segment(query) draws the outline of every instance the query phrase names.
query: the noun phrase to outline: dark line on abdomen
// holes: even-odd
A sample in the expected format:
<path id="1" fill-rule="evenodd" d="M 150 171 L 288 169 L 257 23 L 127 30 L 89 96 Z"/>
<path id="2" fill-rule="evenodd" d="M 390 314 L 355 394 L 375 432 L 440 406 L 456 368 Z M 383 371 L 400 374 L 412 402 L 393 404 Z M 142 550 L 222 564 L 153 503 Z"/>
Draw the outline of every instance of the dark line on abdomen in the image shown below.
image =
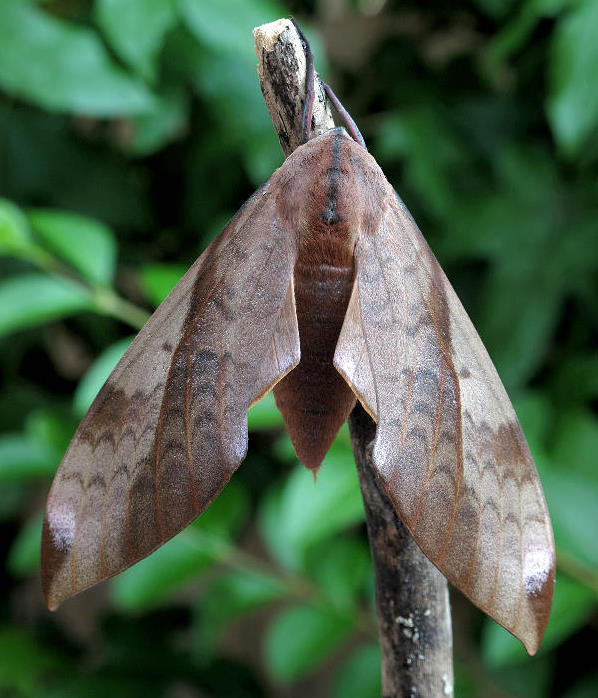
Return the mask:
<path id="1" fill-rule="evenodd" d="M 337 206 L 338 184 L 340 173 L 340 159 L 341 141 L 345 139 L 343 133 L 340 129 L 332 141 L 332 155 L 331 164 L 328 170 L 329 182 L 328 202 L 322 215 L 323 222 L 329 225 L 338 222 Z"/>

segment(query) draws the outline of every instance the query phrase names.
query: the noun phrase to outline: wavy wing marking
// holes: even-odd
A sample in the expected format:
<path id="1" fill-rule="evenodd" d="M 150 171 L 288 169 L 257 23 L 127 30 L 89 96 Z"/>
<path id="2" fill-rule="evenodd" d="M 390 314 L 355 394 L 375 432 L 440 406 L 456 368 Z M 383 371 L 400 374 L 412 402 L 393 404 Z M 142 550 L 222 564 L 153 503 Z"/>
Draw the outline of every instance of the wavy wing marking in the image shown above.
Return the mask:
<path id="1" fill-rule="evenodd" d="M 292 273 L 296 254 L 294 236 L 285 229 L 266 185 L 249 201 L 193 266 L 145 325 L 100 392 L 80 426 L 62 462 L 48 498 L 42 545 L 42 580 L 49 607 L 54 609 L 65 599 L 135 563 L 181 530 L 213 500 L 245 456 L 247 445 L 247 409 L 299 361 L 299 341 L 292 286 Z"/>
<path id="2" fill-rule="evenodd" d="M 461 304 L 412 219 L 397 196 L 389 206 L 375 235 L 362 237 L 357 245 L 355 289 L 336 351 L 335 364 L 378 423 L 372 460 L 397 511 L 420 547 L 445 576 L 483 610 L 522 640 L 530 654 L 536 651 L 547 622 L 552 599 L 554 575 L 554 546 L 548 513 L 537 472 L 510 401 L 484 347 Z"/>

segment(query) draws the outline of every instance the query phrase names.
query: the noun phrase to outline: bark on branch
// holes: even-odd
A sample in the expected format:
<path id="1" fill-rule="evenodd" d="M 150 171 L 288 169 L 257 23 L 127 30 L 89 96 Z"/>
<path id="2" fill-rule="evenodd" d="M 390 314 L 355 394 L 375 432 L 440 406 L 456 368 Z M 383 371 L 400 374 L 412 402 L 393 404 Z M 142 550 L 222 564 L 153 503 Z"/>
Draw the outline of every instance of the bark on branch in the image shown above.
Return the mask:
<path id="1" fill-rule="evenodd" d="M 371 448 L 375 435 L 375 425 L 358 403 L 349 419 L 349 423 L 365 508 L 368 533 L 376 578 L 376 599 L 382 656 L 382 686 L 384 698 L 433 698 L 453 695 L 452 644 L 450 608 L 446 580 L 421 552 L 399 519 L 378 480 L 371 459 Z M 286 18 L 254 29 L 254 35 L 261 89 L 285 157 L 300 145 L 301 123 L 305 90 L 306 62 L 304 47 L 291 21 Z M 317 75 L 312 125 L 312 137 L 334 127 L 329 104 Z"/>
<path id="2" fill-rule="evenodd" d="M 258 74 L 262 93 L 285 157 L 294 151 L 301 143 L 301 123 L 305 93 L 306 59 L 304 48 L 295 27 L 289 19 L 282 19 L 259 26 L 253 32 L 256 52 L 258 59 Z M 313 107 L 312 130 L 312 138 L 334 127 L 330 106 L 320 80 L 316 73 L 315 97 Z"/>

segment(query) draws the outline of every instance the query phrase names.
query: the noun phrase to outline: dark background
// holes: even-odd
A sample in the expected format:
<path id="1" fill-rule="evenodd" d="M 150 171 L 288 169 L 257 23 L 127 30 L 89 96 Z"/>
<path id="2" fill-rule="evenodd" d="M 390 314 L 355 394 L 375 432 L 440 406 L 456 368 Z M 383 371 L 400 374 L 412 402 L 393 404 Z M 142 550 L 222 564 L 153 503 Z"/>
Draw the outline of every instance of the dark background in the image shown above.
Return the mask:
<path id="1" fill-rule="evenodd" d="M 597 695 L 598 505 L 597 339 L 598 243 L 598 2 L 566 0 L 473 0 L 459 3 L 352 0 L 277 3 L 266 0 L 58 0 L 54 1 L 2 0 L 0 7 L 0 211 L 0 523 L 2 527 L 0 594 L 0 695 L 14 697 L 102 696 L 235 697 L 307 695 L 358 698 L 379 697 L 379 654 L 372 606 L 373 582 L 359 490 L 345 429 L 322 467 L 317 484 L 297 462 L 270 398 L 251 410 L 250 454 L 225 491 L 199 520 L 144 562 L 50 614 L 45 608 L 38 579 L 41 513 L 51 478 L 80 417 L 139 325 L 248 195 L 283 161 L 262 100 L 255 70 L 251 27 L 293 13 L 312 39 L 317 66 L 359 123 L 370 149 L 411 210 L 470 313 L 513 400 L 538 465 L 553 521 L 559 566 L 552 618 L 538 655 L 528 659 L 517 641 L 471 606 L 458 592 L 452 593 L 457 696 L 590 698 Z"/>

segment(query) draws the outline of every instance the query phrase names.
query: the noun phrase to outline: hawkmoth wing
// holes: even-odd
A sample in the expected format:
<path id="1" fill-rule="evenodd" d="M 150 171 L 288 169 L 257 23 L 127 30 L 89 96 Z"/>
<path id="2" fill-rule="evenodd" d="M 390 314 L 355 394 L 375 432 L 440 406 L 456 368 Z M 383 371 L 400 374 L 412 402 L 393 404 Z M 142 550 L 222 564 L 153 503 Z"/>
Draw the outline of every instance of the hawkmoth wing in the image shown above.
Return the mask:
<path id="1" fill-rule="evenodd" d="M 276 212 L 269 182 L 253 196 L 198 259 L 141 330 L 101 390 L 78 429 L 59 468 L 48 497 L 42 537 L 42 583 L 49 608 L 56 608 L 64 599 L 120 571 L 149 554 L 193 520 L 220 491 L 244 457 L 247 447 L 247 409 L 299 361 L 299 341 L 292 283 L 295 251 L 293 231 L 285 230 Z"/>
<path id="2" fill-rule="evenodd" d="M 476 331 L 407 210 L 372 157 L 340 128 L 312 139 L 294 151 L 213 242 L 149 320 L 114 371 L 81 424 L 61 464 L 49 496 L 42 540 L 43 585 L 50 607 L 133 564 L 177 533 L 211 502 L 246 455 L 248 407 L 272 387 L 300 460 L 317 470 L 333 438 L 358 399 L 377 424 L 372 463 L 397 512 L 424 553 L 472 601 L 523 641 L 530 654 L 536 651 L 549 617 L 554 579 L 554 547 L 551 526 L 537 472 L 510 401 Z"/>

